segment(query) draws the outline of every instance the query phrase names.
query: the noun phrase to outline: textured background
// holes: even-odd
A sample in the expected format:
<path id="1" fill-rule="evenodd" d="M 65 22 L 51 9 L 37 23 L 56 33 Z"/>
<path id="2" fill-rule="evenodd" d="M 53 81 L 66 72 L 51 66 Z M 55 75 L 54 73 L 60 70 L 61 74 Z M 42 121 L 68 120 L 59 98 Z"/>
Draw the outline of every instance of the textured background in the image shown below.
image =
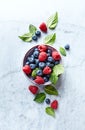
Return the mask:
<path id="1" fill-rule="evenodd" d="M 77 0 L 73 1 L 73 0 L 69 1 L 65 0 L 61 1 L 61 0 L 57 1 L 51 0 L 47 1 L 43 0 L 42 3 L 40 0 L 32 1 L 34 0 L 29 1 L 25 0 L 24 1 L 16 0 L 6 0 L 0 1 L 0 130 L 49 130 L 64 130 L 85 130 L 85 82 L 84 84 L 85 77 L 85 40 L 85 4 L 84 0 Z M 56 118 L 53 118 L 45 114 L 44 110 L 46 106 L 45 102 L 42 106 L 33 102 L 33 97 L 27 89 L 30 83 L 21 70 L 23 58 L 26 51 L 37 43 L 23 43 L 18 37 L 18 35 L 22 34 L 28 30 L 28 25 L 31 23 L 37 26 L 43 21 L 46 21 L 47 18 L 57 10 L 59 13 L 59 22 L 58 26 L 54 32 L 56 32 L 57 38 L 56 42 L 54 45 L 55 48 L 58 49 L 60 45 L 63 46 L 67 43 L 69 43 L 71 47 L 70 51 L 67 53 L 67 57 L 63 57 L 62 61 L 65 67 L 65 72 L 62 76 L 57 85 L 58 90 L 60 95 L 56 98 L 59 102 L 59 108 L 56 112 Z M 37 44 L 43 43 L 44 34 L 42 34 L 42 38 L 38 40 Z M 56 96 L 50 96 L 51 100 L 55 99 Z"/>

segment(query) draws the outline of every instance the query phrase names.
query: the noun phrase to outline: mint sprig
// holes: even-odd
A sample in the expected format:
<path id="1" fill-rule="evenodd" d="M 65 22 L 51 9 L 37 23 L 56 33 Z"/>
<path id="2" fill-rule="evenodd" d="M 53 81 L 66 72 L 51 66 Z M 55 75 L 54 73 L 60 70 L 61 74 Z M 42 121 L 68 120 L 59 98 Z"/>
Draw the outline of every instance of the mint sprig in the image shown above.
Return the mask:
<path id="1" fill-rule="evenodd" d="M 60 53 L 64 56 L 66 56 L 66 50 L 62 47 L 59 48 Z"/>
<path id="2" fill-rule="evenodd" d="M 54 109 L 53 109 L 50 107 L 46 107 L 45 110 L 46 113 L 51 116 L 55 117 L 55 113 Z"/>
<path id="3" fill-rule="evenodd" d="M 38 102 L 39 103 L 45 102 L 44 101 L 46 97 L 46 94 L 44 93 L 38 93 L 34 99 L 34 101 Z"/>
<path id="4" fill-rule="evenodd" d="M 56 33 L 52 34 L 51 34 L 45 37 L 44 42 L 46 44 L 53 45 L 56 39 Z"/>
<path id="5" fill-rule="evenodd" d="M 47 94 L 54 95 L 58 95 L 58 91 L 55 89 L 56 88 L 50 85 L 47 86 L 45 86 L 44 89 Z"/>

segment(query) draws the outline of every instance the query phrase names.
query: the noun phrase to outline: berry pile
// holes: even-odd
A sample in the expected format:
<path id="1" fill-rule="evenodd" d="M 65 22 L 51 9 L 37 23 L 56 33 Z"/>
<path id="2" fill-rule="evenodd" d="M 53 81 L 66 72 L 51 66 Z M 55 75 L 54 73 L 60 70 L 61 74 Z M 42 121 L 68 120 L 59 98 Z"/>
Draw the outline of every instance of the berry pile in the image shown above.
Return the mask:
<path id="1" fill-rule="evenodd" d="M 29 76 L 31 79 L 35 81 L 35 83 L 40 84 L 44 84 L 44 83 L 49 81 L 50 75 L 52 72 L 53 67 L 58 64 L 60 63 L 61 57 L 59 53 L 55 49 L 53 50 L 51 49 L 53 48 L 46 45 L 42 45 L 44 44 L 40 45 L 36 46 L 38 47 L 34 47 L 34 48 L 30 55 L 27 57 L 25 65 L 23 66 L 23 70 L 25 74 Z M 34 70 L 36 70 L 34 75 L 32 75 L 32 74 Z"/>

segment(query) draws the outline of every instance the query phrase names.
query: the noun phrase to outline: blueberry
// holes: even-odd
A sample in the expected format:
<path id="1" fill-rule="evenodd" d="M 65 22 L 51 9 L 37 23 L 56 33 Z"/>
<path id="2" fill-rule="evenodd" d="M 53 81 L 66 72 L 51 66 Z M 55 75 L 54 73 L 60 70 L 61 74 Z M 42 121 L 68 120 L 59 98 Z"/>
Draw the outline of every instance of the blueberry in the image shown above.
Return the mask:
<path id="1" fill-rule="evenodd" d="M 31 69 L 35 69 L 36 67 L 36 65 L 34 64 L 30 64 Z"/>
<path id="2" fill-rule="evenodd" d="M 40 31 L 36 31 L 35 34 L 36 36 L 40 37 L 41 36 L 41 32 Z"/>
<path id="3" fill-rule="evenodd" d="M 70 45 L 68 43 L 66 46 L 65 44 L 65 49 L 68 50 L 70 49 Z"/>
<path id="4" fill-rule="evenodd" d="M 47 56 L 51 56 L 51 54 L 49 53 L 47 53 Z"/>
<path id="5" fill-rule="evenodd" d="M 60 62 L 58 59 L 56 62 L 55 60 L 55 65 L 59 64 Z"/>
<path id="6" fill-rule="evenodd" d="M 39 67 L 42 69 L 47 65 L 43 62 L 39 62 Z"/>
<path id="7" fill-rule="evenodd" d="M 43 74 L 42 70 L 38 70 L 37 73 L 38 76 L 42 76 Z"/>
<path id="8" fill-rule="evenodd" d="M 32 58 L 34 58 L 34 55 L 31 55 Z"/>
<path id="9" fill-rule="evenodd" d="M 34 51 L 34 53 L 33 54 L 35 58 L 37 58 L 39 54 L 39 51 Z"/>
<path id="10" fill-rule="evenodd" d="M 46 75 L 47 78 L 51 77 L 49 76 L 51 75 Z"/>
<path id="11" fill-rule="evenodd" d="M 37 41 L 37 36 L 35 34 L 33 37 L 32 35 L 32 40 Z"/>
<path id="12" fill-rule="evenodd" d="M 35 64 L 38 65 L 39 63 L 39 59 L 35 59 Z"/>
<path id="13" fill-rule="evenodd" d="M 28 61 L 31 63 L 35 62 L 34 61 L 34 58 L 32 57 L 28 57 Z"/>
<path id="14" fill-rule="evenodd" d="M 43 77 L 44 81 L 47 82 L 49 81 L 49 78 L 47 77 Z"/>
<path id="15" fill-rule="evenodd" d="M 47 51 L 48 54 L 49 52 L 51 56 L 52 52 L 49 48 Z"/>
<path id="16" fill-rule="evenodd" d="M 54 62 L 54 60 L 50 55 L 47 60 L 50 62 Z"/>
<path id="17" fill-rule="evenodd" d="M 28 61 L 27 60 L 26 65 L 29 65 L 31 63 Z"/>
<path id="18" fill-rule="evenodd" d="M 48 104 L 50 104 L 50 99 L 48 98 L 44 101 Z"/>
<path id="19" fill-rule="evenodd" d="M 46 66 L 49 66 L 50 68 L 50 62 L 46 62 Z"/>
<path id="20" fill-rule="evenodd" d="M 50 67 L 54 67 L 54 64 L 52 63 L 51 62 Z"/>
<path id="21" fill-rule="evenodd" d="M 34 51 L 38 51 L 38 48 L 34 48 Z"/>

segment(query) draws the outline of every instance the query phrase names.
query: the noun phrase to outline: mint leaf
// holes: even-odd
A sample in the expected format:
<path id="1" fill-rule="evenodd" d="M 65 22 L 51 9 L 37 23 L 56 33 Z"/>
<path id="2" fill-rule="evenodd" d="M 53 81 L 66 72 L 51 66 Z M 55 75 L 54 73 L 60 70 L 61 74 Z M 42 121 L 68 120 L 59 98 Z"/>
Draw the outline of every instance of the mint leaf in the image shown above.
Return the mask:
<path id="1" fill-rule="evenodd" d="M 48 85 L 49 86 L 45 86 L 44 89 L 47 94 L 54 95 L 58 95 L 58 92 L 55 88 L 55 87 Z"/>
<path id="2" fill-rule="evenodd" d="M 32 77 L 36 77 L 36 72 L 40 69 L 38 68 L 37 68 L 33 70 L 32 73 Z"/>
<path id="3" fill-rule="evenodd" d="M 49 44 L 50 45 L 54 44 L 54 43 L 56 39 L 56 33 L 52 34 L 51 34 L 45 37 L 44 42 L 45 44 Z"/>
<path id="4" fill-rule="evenodd" d="M 34 101 L 38 102 L 39 103 L 45 102 L 44 101 L 46 97 L 46 94 L 44 93 L 39 93 L 39 95 L 38 93 L 34 99 Z"/>
<path id="5" fill-rule="evenodd" d="M 49 17 L 47 21 L 47 25 L 49 28 L 50 29 L 55 29 L 56 25 L 57 27 L 58 21 L 58 13 L 56 11 L 56 13 Z"/>
<path id="6" fill-rule="evenodd" d="M 26 42 L 31 42 L 32 40 L 32 34 L 31 33 L 27 33 L 21 36 L 19 36 L 20 39 Z"/>
<path id="7" fill-rule="evenodd" d="M 63 65 L 59 64 L 57 66 L 56 64 L 53 68 L 53 72 L 51 73 L 53 73 L 57 76 L 58 76 L 63 73 L 64 73 L 64 69 Z"/>
<path id="8" fill-rule="evenodd" d="M 63 47 L 59 47 L 61 48 L 59 49 L 61 54 L 64 56 L 66 56 L 66 51 Z"/>
<path id="9" fill-rule="evenodd" d="M 53 109 L 50 107 L 46 107 L 45 110 L 46 113 L 51 116 L 55 117 L 55 113 L 54 109 Z"/>
<path id="10" fill-rule="evenodd" d="M 55 76 L 57 75 L 53 72 L 52 72 L 50 77 L 50 81 L 53 82 L 51 83 L 55 85 L 56 84 L 58 80 L 58 76 Z"/>
<path id="11" fill-rule="evenodd" d="M 34 25 L 30 24 L 29 27 L 29 31 L 33 36 L 34 34 L 35 33 L 37 29 Z"/>

